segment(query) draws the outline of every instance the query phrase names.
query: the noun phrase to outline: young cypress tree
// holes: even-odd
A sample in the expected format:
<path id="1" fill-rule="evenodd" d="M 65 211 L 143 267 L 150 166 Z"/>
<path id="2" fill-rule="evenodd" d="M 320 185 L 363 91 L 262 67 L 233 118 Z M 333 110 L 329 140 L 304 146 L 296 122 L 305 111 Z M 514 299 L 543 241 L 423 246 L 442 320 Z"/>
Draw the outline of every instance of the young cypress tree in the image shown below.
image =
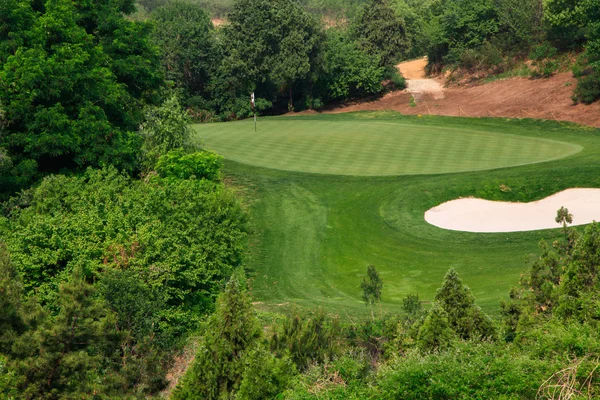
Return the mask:
<path id="1" fill-rule="evenodd" d="M 463 339 L 482 338 L 489 338 L 495 336 L 495 331 L 491 319 L 481 311 L 479 307 L 475 305 L 475 299 L 469 288 L 463 284 L 456 271 L 452 267 L 447 273 L 445 277 L 441 288 L 437 290 L 435 300 L 444 310 L 448 316 L 448 320 L 452 329 Z"/>

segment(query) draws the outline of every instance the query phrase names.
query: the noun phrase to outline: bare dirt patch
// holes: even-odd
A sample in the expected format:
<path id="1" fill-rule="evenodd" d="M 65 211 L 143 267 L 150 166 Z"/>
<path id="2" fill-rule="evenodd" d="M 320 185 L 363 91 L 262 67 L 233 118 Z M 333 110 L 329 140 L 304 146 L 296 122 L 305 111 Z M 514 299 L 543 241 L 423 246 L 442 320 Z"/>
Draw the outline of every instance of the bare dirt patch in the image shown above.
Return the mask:
<path id="1" fill-rule="evenodd" d="M 221 18 L 212 18 L 211 20 L 214 26 L 217 27 L 228 24 L 229 22 L 228 20 Z"/>
<path id="2" fill-rule="evenodd" d="M 445 229 L 472 232 L 507 232 L 526 231 L 557 228 L 562 226 L 554 221 L 558 208 L 565 206 L 573 216 L 573 226 L 586 224 L 600 220 L 600 189 L 570 189 L 560 192 L 541 200 L 528 203 L 520 203 L 502 202 L 471 198 L 456 199 L 439 205 L 425 212 L 425 220 L 432 225 Z"/>
<path id="3" fill-rule="evenodd" d="M 573 122 L 600 128 L 600 101 L 590 105 L 579 104 L 574 105 L 571 99 L 577 81 L 570 72 L 557 74 L 549 78 L 543 79 L 513 78 L 501 80 L 478 86 L 468 87 L 453 87 L 443 89 L 443 98 L 433 93 L 423 92 L 417 99 L 416 106 L 411 107 L 411 78 L 420 79 L 424 76 L 424 58 L 399 65 L 400 70 L 408 80 L 409 90 L 391 92 L 376 100 L 350 104 L 327 111 L 334 113 L 368 110 L 394 110 L 406 114 L 424 114 L 454 116 L 487 117 L 530 118 L 547 119 Z M 441 85 L 443 81 L 437 81 Z"/>
<path id="4" fill-rule="evenodd" d="M 400 63 L 396 66 L 400 71 L 404 78 L 408 80 L 417 79 L 426 79 L 425 68 L 427 64 L 427 58 L 425 57 L 414 60 L 407 61 Z"/>

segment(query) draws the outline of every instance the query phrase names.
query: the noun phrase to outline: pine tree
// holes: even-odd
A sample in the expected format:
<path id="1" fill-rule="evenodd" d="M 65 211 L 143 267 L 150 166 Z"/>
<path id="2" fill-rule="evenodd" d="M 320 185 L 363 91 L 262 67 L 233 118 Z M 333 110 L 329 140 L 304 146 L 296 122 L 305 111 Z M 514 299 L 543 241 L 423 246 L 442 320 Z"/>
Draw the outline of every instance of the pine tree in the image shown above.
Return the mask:
<path id="1" fill-rule="evenodd" d="M 381 300 L 381 292 L 383 283 L 378 273 L 373 265 L 369 265 L 367 269 L 367 276 L 363 278 L 363 280 L 360 286 L 363 291 L 363 299 L 367 305 L 372 305 Z"/>
<path id="2" fill-rule="evenodd" d="M 55 317 L 46 317 L 39 327 L 31 326 L 29 331 L 19 337 L 14 346 L 16 359 L 16 369 L 22 378 L 19 386 L 24 398 L 49 399 L 90 396 L 99 390 L 108 391 L 108 382 L 104 382 L 99 388 L 95 383 L 105 355 L 114 353 L 118 347 L 119 339 L 114 328 L 114 319 L 108 310 L 95 298 L 93 287 L 79 278 L 75 278 L 73 282 L 61 284 L 58 304 L 59 310 Z"/>
<path id="3" fill-rule="evenodd" d="M 255 345 L 261 333 L 260 326 L 252 308 L 251 300 L 247 292 L 238 278 L 234 275 L 227 284 L 224 292 L 219 296 L 215 313 L 209 319 L 207 330 L 197 352 L 195 360 L 192 366 L 176 389 L 173 395 L 173 399 L 216 399 L 222 396 L 236 391 L 240 386 L 244 369 L 244 353 Z"/>
<path id="4" fill-rule="evenodd" d="M 456 271 L 452 267 L 447 273 L 445 277 L 441 288 L 437 290 L 435 300 L 444 310 L 448 316 L 448 320 L 452 329 L 463 339 L 480 338 L 487 338 L 495 336 L 495 331 L 491 319 L 481 311 L 479 307 L 475 305 L 475 299 L 469 288 L 463 284 Z"/>
<path id="5" fill-rule="evenodd" d="M 443 349 L 449 347 L 456 338 L 456 334 L 451 327 L 449 321 L 448 314 L 439 303 L 435 302 L 426 317 L 418 332 L 416 344 L 423 351 L 430 351 Z"/>

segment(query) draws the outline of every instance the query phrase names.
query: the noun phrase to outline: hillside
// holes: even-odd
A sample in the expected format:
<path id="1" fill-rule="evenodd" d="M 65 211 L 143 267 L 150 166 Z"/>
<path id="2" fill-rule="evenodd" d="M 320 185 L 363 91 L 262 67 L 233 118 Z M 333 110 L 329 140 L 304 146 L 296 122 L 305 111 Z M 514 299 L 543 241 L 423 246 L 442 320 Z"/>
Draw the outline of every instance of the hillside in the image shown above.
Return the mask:
<path id="1" fill-rule="evenodd" d="M 412 115 L 425 114 L 453 116 L 488 117 L 532 118 L 568 121 L 600 128 L 600 102 L 589 105 L 580 104 L 574 105 L 571 99 L 577 81 L 571 72 L 557 74 L 547 79 L 531 79 L 519 77 L 496 81 L 478 86 L 444 88 L 442 97 L 433 92 L 414 93 L 416 105 L 410 106 L 410 98 L 414 95 L 410 91 L 410 79 L 421 79 L 425 73 L 419 73 L 425 65 L 424 60 L 417 60 L 397 65 L 409 81 L 409 89 L 389 93 L 377 100 L 344 105 L 327 111 L 335 113 L 368 110 L 393 110 Z"/>

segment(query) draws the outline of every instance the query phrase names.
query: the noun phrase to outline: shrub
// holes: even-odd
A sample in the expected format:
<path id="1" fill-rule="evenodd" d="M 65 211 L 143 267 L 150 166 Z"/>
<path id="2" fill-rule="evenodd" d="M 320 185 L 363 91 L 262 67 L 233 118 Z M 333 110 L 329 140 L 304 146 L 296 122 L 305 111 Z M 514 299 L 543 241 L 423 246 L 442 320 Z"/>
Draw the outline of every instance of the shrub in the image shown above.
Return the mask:
<path id="1" fill-rule="evenodd" d="M 559 51 L 554 47 L 547 43 L 543 43 L 533 48 L 529 56 L 529 57 L 533 62 L 534 69 L 531 74 L 533 78 L 546 78 L 552 76 L 559 66 L 555 58 Z"/>
<path id="2" fill-rule="evenodd" d="M 579 76 L 577 86 L 573 98 L 575 102 L 581 102 L 586 104 L 590 104 L 600 99 L 600 73 L 594 72 L 590 72 L 587 75 Z"/>
<path id="3" fill-rule="evenodd" d="M 156 171 L 161 177 L 169 179 L 188 179 L 192 178 L 199 179 L 206 179 L 212 181 L 218 181 L 220 178 L 220 170 L 222 166 L 222 157 L 210 151 L 203 151 L 186 154 L 183 149 L 179 149 L 170 151 L 166 154 L 160 157 L 156 165 Z"/>

